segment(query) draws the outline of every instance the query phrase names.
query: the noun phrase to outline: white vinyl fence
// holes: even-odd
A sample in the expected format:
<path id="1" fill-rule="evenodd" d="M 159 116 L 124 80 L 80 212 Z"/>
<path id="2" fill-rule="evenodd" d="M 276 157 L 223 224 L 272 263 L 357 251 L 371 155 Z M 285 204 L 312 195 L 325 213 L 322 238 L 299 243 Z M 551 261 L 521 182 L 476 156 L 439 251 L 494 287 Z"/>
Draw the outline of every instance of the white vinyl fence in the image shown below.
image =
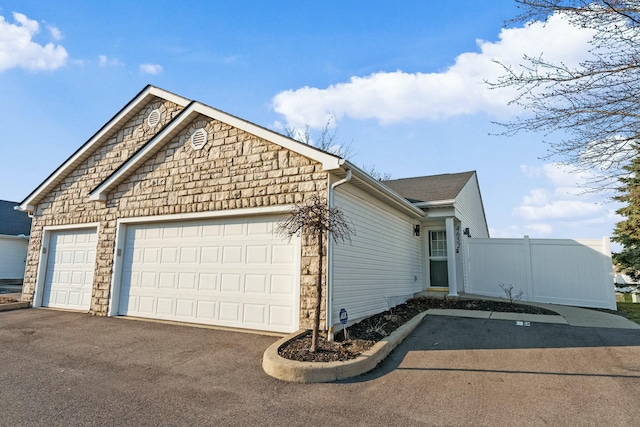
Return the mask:
<path id="1" fill-rule="evenodd" d="M 468 240 L 468 254 L 465 293 L 498 297 L 507 297 L 499 285 L 513 286 L 513 295 L 522 291 L 522 301 L 542 302 L 576 306 L 616 309 L 610 243 L 607 237 L 600 240 L 543 239 L 530 239 L 526 236 L 522 239 L 508 239 L 476 238 Z"/>

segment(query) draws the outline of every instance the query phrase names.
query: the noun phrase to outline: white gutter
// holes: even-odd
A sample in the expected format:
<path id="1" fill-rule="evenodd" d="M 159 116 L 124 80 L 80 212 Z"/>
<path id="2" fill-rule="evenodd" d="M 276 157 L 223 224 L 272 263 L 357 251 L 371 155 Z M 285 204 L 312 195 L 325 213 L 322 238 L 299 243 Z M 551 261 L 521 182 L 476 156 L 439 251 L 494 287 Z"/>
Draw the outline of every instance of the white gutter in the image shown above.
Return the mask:
<path id="1" fill-rule="evenodd" d="M 327 267 L 327 285 L 326 308 L 326 322 L 328 330 L 328 340 L 333 342 L 334 338 L 332 315 L 333 289 L 333 250 L 334 244 L 330 236 L 328 236 Z M 330 185 L 329 189 L 328 200 L 329 208 L 333 208 L 334 189 L 339 186 L 350 181 L 352 177 L 352 173 L 351 169 L 347 169 L 345 178 L 342 179 Z"/>
<path id="2" fill-rule="evenodd" d="M 426 208 L 431 207 L 450 206 L 454 204 L 455 203 L 455 199 L 451 199 L 447 200 L 432 201 L 426 202 L 420 202 L 414 203 L 414 206 L 421 208 L 426 207 Z"/>
<path id="3" fill-rule="evenodd" d="M 369 190 L 373 191 L 374 197 L 383 198 L 380 200 L 386 200 L 386 203 L 396 208 L 417 219 L 424 218 L 425 214 L 422 210 L 391 189 L 375 179 L 354 165 L 347 161 L 342 166 L 346 168 L 352 169 L 357 180 L 369 188 Z"/>

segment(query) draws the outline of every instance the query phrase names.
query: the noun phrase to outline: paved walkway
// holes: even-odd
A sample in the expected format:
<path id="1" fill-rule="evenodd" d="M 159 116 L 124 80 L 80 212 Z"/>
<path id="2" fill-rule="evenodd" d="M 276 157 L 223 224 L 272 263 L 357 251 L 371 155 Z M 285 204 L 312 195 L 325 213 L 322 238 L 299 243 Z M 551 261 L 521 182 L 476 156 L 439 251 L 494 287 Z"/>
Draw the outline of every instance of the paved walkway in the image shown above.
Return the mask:
<path id="1" fill-rule="evenodd" d="M 640 325 L 627 319 L 622 316 L 602 311 L 562 305 L 525 302 L 528 305 L 544 308 L 558 313 L 560 315 L 537 315 L 514 313 L 506 313 L 468 310 L 446 309 L 434 309 L 428 310 L 428 315 L 454 316 L 460 317 L 523 321 L 546 323 L 567 324 L 571 326 L 628 329 L 640 329 Z M 501 300 L 500 299 L 466 294 L 461 298 L 470 299 Z"/>

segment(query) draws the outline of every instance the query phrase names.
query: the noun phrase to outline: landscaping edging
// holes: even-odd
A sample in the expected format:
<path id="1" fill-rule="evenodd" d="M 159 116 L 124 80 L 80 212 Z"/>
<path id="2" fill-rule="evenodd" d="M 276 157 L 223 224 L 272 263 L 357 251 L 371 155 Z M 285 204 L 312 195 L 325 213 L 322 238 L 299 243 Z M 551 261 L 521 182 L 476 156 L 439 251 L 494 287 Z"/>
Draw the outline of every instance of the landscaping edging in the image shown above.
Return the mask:
<path id="1" fill-rule="evenodd" d="M 278 349 L 288 342 L 305 333 L 305 330 L 300 330 L 276 342 L 267 349 L 263 356 L 263 370 L 269 375 L 281 380 L 300 383 L 314 383 L 329 382 L 358 376 L 373 369 L 395 348 L 402 342 L 407 335 L 414 330 L 427 314 L 426 311 L 417 315 L 392 333 L 356 358 L 348 361 L 326 362 L 303 362 L 286 359 L 278 355 Z"/>

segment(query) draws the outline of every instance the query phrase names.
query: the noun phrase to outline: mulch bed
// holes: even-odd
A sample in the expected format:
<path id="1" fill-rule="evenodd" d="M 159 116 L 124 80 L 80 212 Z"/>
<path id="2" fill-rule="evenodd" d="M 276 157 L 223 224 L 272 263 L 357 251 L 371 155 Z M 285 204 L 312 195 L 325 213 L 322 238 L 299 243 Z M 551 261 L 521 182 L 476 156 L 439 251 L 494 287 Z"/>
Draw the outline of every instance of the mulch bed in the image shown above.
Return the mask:
<path id="1" fill-rule="evenodd" d="M 325 334 L 320 337 L 318 351 L 314 353 L 310 352 L 311 336 L 310 332 L 282 346 L 278 351 L 281 356 L 290 360 L 320 362 L 343 361 L 353 359 L 393 332 L 399 327 L 421 312 L 430 309 L 438 308 L 443 309 L 457 309 L 536 314 L 558 315 L 555 312 L 541 308 L 522 304 L 499 301 L 475 300 L 458 300 L 427 298 L 414 298 L 392 309 L 368 318 L 348 328 L 349 340 L 345 340 L 341 332 L 335 335 L 335 341 L 331 342 L 327 341 Z"/>
<path id="2" fill-rule="evenodd" d="M 0 296 L 0 304 L 6 303 L 10 303 L 19 302 L 15 299 L 10 297 L 6 297 Z"/>

